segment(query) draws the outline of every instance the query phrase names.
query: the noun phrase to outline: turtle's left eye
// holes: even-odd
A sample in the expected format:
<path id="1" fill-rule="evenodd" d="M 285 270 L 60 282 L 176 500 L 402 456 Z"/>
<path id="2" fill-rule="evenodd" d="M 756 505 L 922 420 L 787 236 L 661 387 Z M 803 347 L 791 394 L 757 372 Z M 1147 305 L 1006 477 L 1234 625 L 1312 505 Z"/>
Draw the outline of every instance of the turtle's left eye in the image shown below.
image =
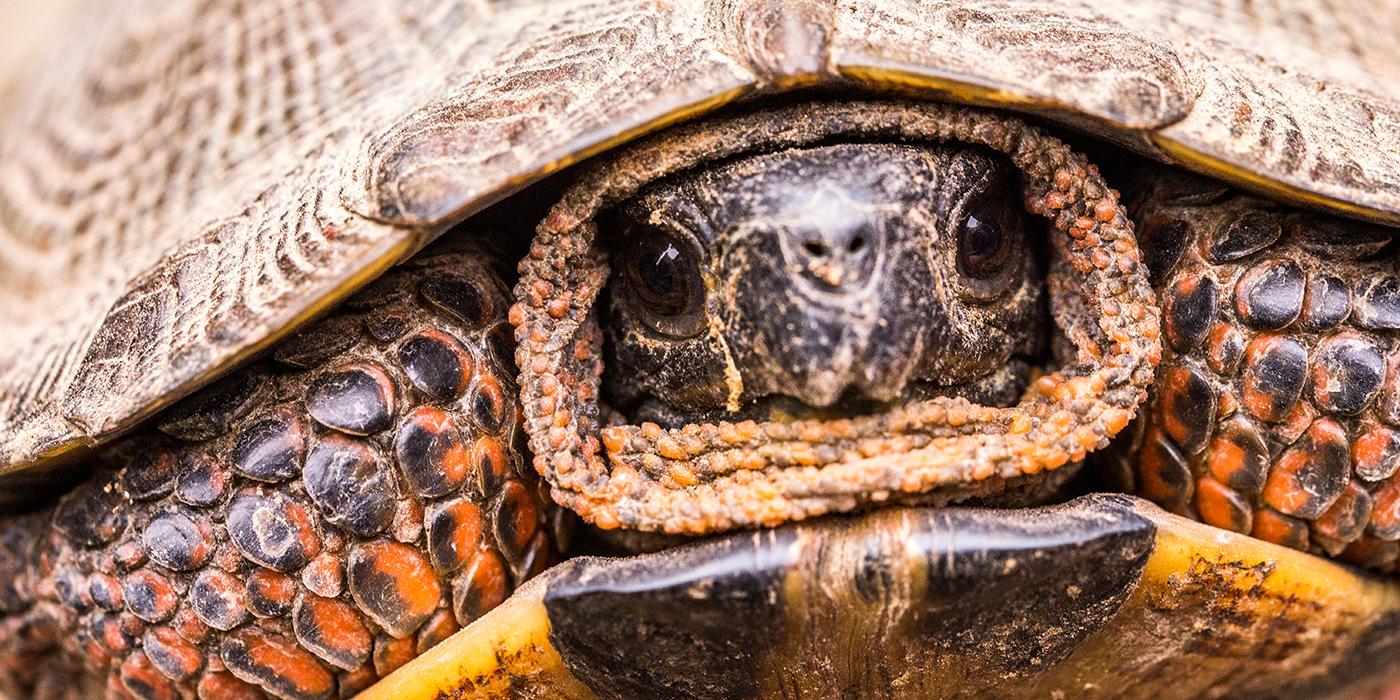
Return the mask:
<path id="1" fill-rule="evenodd" d="M 658 333 L 675 338 L 685 338 L 697 334 L 704 326 L 704 288 L 700 273 L 698 257 L 686 241 L 658 229 L 644 228 L 630 235 L 621 260 L 622 279 L 631 304 L 643 321 Z"/>

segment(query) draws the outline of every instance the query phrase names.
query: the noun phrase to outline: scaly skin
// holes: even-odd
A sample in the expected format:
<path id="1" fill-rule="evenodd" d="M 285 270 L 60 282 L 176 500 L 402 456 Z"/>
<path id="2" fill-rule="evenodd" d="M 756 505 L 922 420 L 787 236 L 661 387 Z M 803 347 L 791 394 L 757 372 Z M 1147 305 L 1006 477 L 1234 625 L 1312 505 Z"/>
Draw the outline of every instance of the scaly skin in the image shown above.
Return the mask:
<path id="1" fill-rule="evenodd" d="M 1218 184 L 1178 173 L 1134 178 L 1144 186 L 1132 202 L 1163 306 L 1164 360 L 1127 478 L 1136 491 L 1174 512 L 1261 539 L 1392 571 L 1400 555 L 1400 360 L 1396 342 L 1400 326 L 1400 287 L 1390 229 L 1292 209 L 1230 191 Z"/>
<path id="2" fill-rule="evenodd" d="M 353 694 L 495 606 L 520 582 L 553 561 L 557 509 L 545 505 L 516 448 L 518 422 L 508 334 L 502 331 L 506 290 L 476 252 L 418 260 L 385 277 L 330 318 L 276 349 L 272 360 L 241 372 L 169 413 L 159 426 L 103 453 L 96 476 L 44 511 L 0 522 L 0 689 L 14 697 L 143 697 L 250 697 L 321 698 Z"/>

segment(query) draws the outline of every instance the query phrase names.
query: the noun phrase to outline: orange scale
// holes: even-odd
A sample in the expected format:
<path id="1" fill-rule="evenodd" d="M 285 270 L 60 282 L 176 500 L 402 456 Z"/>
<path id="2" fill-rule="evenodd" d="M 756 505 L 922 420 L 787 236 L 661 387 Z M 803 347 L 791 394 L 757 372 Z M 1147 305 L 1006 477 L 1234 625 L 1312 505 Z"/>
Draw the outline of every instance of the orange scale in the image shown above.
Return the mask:
<path id="1" fill-rule="evenodd" d="M 380 634 L 375 638 L 373 647 L 372 662 L 373 667 L 379 676 L 385 676 L 417 657 L 414 638 L 398 639 L 386 634 Z"/>
<path id="2" fill-rule="evenodd" d="M 298 698 L 328 698 L 335 690 L 335 678 L 314 655 L 298 646 L 291 640 L 253 628 L 244 628 L 229 634 L 222 646 L 221 658 L 229 671 L 243 680 L 257 685 L 275 696 Z"/>
<path id="3" fill-rule="evenodd" d="M 180 694 L 173 682 L 158 671 L 144 652 L 138 650 L 127 657 L 120 669 L 120 684 L 134 696 L 148 700 L 179 700 Z"/>
<path id="4" fill-rule="evenodd" d="M 349 589 L 358 607 L 377 623 L 396 637 L 407 637 L 426 621 L 438 604 L 441 592 L 437 577 L 426 557 L 411 546 L 391 541 L 376 541 L 352 547 L 349 559 Z"/>
<path id="5" fill-rule="evenodd" d="M 415 648 L 417 653 L 421 654 L 452 635 L 461 628 L 451 613 L 445 609 L 439 609 L 419 631 L 417 635 Z"/>
<path id="6" fill-rule="evenodd" d="M 1317 518 L 1339 497 L 1347 485 L 1350 466 L 1350 457 L 1345 429 L 1333 419 L 1323 419 L 1314 422 L 1302 440 L 1286 451 L 1275 463 L 1265 484 L 1263 495 L 1264 502 L 1283 513 L 1307 519 Z"/>
<path id="7" fill-rule="evenodd" d="M 174 613 L 178 605 L 180 597 L 169 580 L 157 573 L 148 569 L 143 569 L 130 575 L 123 584 L 123 592 L 127 609 L 141 620 L 154 623 L 169 619 Z"/>
<path id="8" fill-rule="evenodd" d="M 1294 406 L 1290 413 L 1286 416 L 1283 422 L 1275 427 L 1273 433 L 1276 438 L 1286 444 L 1292 444 L 1308 429 L 1317 416 L 1317 412 L 1309 401 L 1299 401 Z"/>
<path id="9" fill-rule="evenodd" d="M 1307 550 L 1309 541 L 1309 533 L 1307 523 L 1280 513 L 1268 508 L 1261 508 L 1255 512 L 1252 527 L 1249 534 L 1255 538 L 1300 550 Z"/>
<path id="10" fill-rule="evenodd" d="M 256 615 L 266 617 L 286 615 L 290 610 L 296 590 L 295 581 L 289 576 L 267 569 L 259 568 L 248 576 L 245 594 L 248 607 Z"/>
<path id="11" fill-rule="evenodd" d="M 341 697 L 354 697 L 374 684 L 379 677 L 371 663 L 367 662 L 353 670 L 340 672 L 337 677 L 337 686 Z"/>
<path id="12" fill-rule="evenodd" d="M 117 617 L 110 614 L 104 614 L 92 619 L 90 630 L 93 637 L 101 642 L 106 651 L 112 655 L 119 655 L 124 654 L 131 649 L 133 640 L 123 629 Z"/>
<path id="13" fill-rule="evenodd" d="M 193 607 L 182 607 L 172 621 L 172 628 L 186 641 L 197 644 L 204 642 L 208 637 L 211 630 L 209 626 L 200 619 Z"/>
<path id="14" fill-rule="evenodd" d="M 396 461 L 402 473 L 417 492 L 426 496 L 438 496 L 447 494 L 460 487 L 468 475 L 469 463 L 466 449 L 456 423 L 448 413 L 434 406 L 419 406 L 406 416 L 401 422 L 395 442 Z"/>
<path id="15" fill-rule="evenodd" d="M 1400 478 L 1390 477 L 1380 489 L 1373 493 L 1373 506 L 1368 526 L 1369 533 L 1382 540 L 1389 541 L 1400 539 Z"/>
<path id="16" fill-rule="evenodd" d="M 475 424 L 492 435 L 498 433 L 505 424 L 508 405 L 501 384 L 493 376 L 481 375 L 469 401 L 470 414 Z"/>
<path id="17" fill-rule="evenodd" d="M 340 560 L 337 556 L 327 553 L 323 553 L 315 558 L 302 569 L 301 576 L 302 583 L 309 591 L 324 597 L 337 597 L 343 589 L 343 574 Z"/>
<path id="18" fill-rule="evenodd" d="M 1197 480 L 1195 490 L 1195 507 L 1202 520 L 1208 524 L 1224 529 L 1246 534 L 1251 529 L 1253 522 L 1251 507 L 1240 495 L 1213 478 L 1206 476 Z"/>
<path id="19" fill-rule="evenodd" d="M 267 696 L 255 686 L 245 682 L 225 671 L 204 673 L 196 687 L 197 696 L 202 700 L 261 700 Z"/>
<path id="20" fill-rule="evenodd" d="M 1222 424 L 1210 444 L 1207 454 L 1207 470 L 1213 477 L 1234 490 L 1246 494 L 1256 494 L 1263 486 L 1269 464 L 1269 452 L 1263 438 L 1248 419 L 1237 417 Z"/>
<path id="21" fill-rule="evenodd" d="M 340 600 L 309 594 L 298 597 L 292 614 L 293 628 L 300 645 L 324 661 L 345 670 L 354 670 L 369 659 L 372 642 L 371 634 L 355 610 Z"/>
<path id="22" fill-rule="evenodd" d="M 1391 477 L 1400 467 L 1400 432 L 1369 418 L 1362 421 L 1357 436 L 1350 447 L 1355 471 L 1359 477 L 1368 481 L 1378 481 Z"/>
<path id="23" fill-rule="evenodd" d="M 1325 545 L 1331 555 L 1336 555 L 1348 544 L 1362 535 L 1369 520 L 1374 503 L 1373 497 L 1364 487 L 1353 481 L 1330 508 L 1313 522 L 1313 531 L 1320 539 L 1326 540 Z"/>
<path id="24" fill-rule="evenodd" d="M 202 669 L 204 661 L 202 652 L 170 627 L 161 626 L 150 629 L 144 636 L 142 642 L 146 655 L 153 666 L 168 678 L 175 681 L 183 681 L 191 678 Z"/>
<path id="25" fill-rule="evenodd" d="M 427 549 L 434 568 L 441 573 L 450 573 L 461 568 L 480 545 L 483 526 L 482 512 L 478 505 L 468 500 L 463 499 L 430 505 L 426 512 Z"/>
<path id="26" fill-rule="evenodd" d="M 1181 454 L 1164 434 L 1156 426 L 1149 428 L 1138 456 L 1138 478 L 1139 494 L 1170 511 L 1180 513 L 1184 511 L 1191 499 L 1193 484 L 1193 477 Z"/>

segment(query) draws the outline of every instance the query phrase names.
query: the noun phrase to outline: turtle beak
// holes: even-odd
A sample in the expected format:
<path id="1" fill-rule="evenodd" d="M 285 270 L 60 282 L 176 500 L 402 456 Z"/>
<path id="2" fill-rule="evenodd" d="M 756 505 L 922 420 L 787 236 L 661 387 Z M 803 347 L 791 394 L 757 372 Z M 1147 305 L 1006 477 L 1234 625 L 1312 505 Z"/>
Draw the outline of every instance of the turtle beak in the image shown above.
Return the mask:
<path id="1" fill-rule="evenodd" d="M 766 221 L 734 235 L 719 276 L 732 303 L 726 322 L 726 333 L 749 395 L 786 395 L 814 407 L 826 407 L 853 396 L 884 402 L 901 397 L 929 341 L 928 331 L 946 325 L 945 315 L 926 293 L 935 286 L 925 249 L 928 234 L 897 220 L 893 213 L 854 204 L 835 192 L 818 192 L 796 214 L 780 221 Z"/>

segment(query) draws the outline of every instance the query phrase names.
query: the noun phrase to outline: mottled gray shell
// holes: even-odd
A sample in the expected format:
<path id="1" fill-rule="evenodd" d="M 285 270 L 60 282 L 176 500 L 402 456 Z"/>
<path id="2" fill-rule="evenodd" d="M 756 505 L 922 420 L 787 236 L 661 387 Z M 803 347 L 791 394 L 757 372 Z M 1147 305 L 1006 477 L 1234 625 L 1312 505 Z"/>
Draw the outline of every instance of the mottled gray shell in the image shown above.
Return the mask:
<path id="1" fill-rule="evenodd" d="M 417 250 L 452 224 L 549 172 L 635 136 L 735 99 L 809 85 L 895 88 L 932 98 L 1001 106 L 1062 122 L 1149 155 L 1279 196 L 1386 222 L 1400 216 L 1400 2 L 1165 0 L 1108 4 L 1074 0 L 622 0 L 194 1 L 11 2 L 0 10 L 0 309 L 0 473 L 103 442 L 268 344 Z"/>

